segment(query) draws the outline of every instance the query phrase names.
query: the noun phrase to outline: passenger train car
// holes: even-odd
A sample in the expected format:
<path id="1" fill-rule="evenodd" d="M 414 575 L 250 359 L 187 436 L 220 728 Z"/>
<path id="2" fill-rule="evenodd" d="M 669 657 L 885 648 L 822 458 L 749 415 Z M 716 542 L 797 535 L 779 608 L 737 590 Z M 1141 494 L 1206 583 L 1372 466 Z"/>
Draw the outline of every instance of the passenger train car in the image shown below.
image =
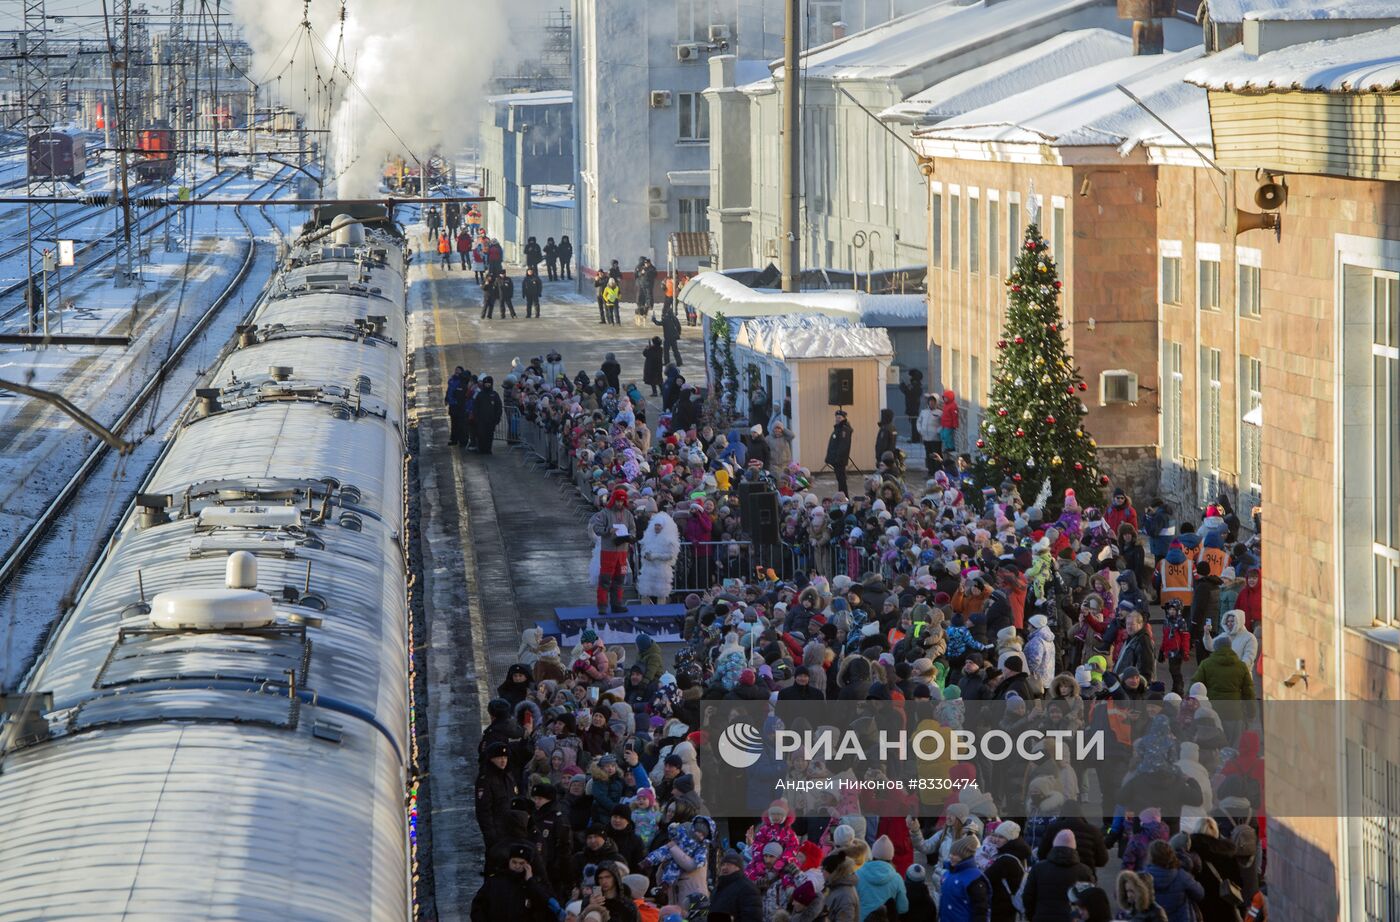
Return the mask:
<path id="1" fill-rule="evenodd" d="M 412 781 L 404 503 L 405 266 L 402 235 L 382 209 L 321 209 L 296 243 L 237 344 L 211 373 L 71 610 L 55 630 L 25 684 L 39 710 L 9 720 L 0 741 L 0 920 L 71 919 L 403 920 L 412 917 L 411 827 L 405 787 Z"/>

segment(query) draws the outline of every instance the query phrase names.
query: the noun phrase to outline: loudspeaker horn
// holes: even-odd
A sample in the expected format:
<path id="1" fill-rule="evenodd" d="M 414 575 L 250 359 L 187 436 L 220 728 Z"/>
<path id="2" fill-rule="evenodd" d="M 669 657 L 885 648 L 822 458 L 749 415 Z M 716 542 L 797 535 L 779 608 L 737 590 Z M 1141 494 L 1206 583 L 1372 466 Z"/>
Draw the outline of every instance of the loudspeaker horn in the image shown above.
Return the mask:
<path id="1" fill-rule="evenodd" d="M 1261 213 L 1256 213 L 1237 210 L 1236 217 L 1236 235 L 1252 230 L 1263 229 L 1270 229 L 1278 231 L 1280 227 L 1280 216 L 1276 213 L 1271 212 Z"/>
<path id="2" fill-rule="evenodd" d="M 1266 211 L 1274 211 L 1283 207 L 1287 200 L 1287 187 L 1282 183 L 1269 181 L 1260 185 L 1254 194 L 1254 202 L 1260 208 Z"/>

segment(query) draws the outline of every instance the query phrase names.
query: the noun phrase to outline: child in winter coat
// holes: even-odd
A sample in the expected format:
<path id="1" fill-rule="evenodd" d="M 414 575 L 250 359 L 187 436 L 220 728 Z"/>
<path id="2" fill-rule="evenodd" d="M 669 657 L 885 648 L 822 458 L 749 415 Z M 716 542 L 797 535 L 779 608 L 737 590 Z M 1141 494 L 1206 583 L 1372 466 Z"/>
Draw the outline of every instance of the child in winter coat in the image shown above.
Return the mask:
<path id="1" fill-rule="evenodd" d="M 1147 868 L 1149 846 L 1155 841 L 1168 841 L 1170 837 L 1170 830 L 1162 820 L 1160 810 L 1156 808 L 1148 808 L 1143 810 L 1134 825 L 1135 830 L 1124 849 L 1122 859 L 1123 870 L 1143 871 Z"/>
<path id="2" fill-rule="evenodd" d="M 754 834 L 749 862 L 745 869 L 746 876 L 755 883 L 772 869 L 764 861 L 763 852 L 768 845 L 775 843 L 781 848 L 776 864 L 783 866 L 791 865 L 798 846 L 798 838 L 791 828 L 793 819 L 789 806 L 785 800 L 779 799 L 770 804 L 765 819 Z"/>
<path id="3" fill-rule="evenodd" d="M 1190 623 L 1183 613 L 1182 604 L 1177 600 L 1170 600 L 1164 608 L 1165 618 L 1162 645 L 1158 655 L 1159 662 L 1167 662 L 1172 679 L 1172 691 L 1180 696 L 1185 689 L 1182 667 L 1185 657 L 1189 655 L 1191 648 Z"/>
<path id="4" fill-rule="evenodd" d="M 714 838 L 715 827 L 712 818 L 703 815 L 696 817 L 689 825 L 674 823 L 668 827 L 669 841 L 648 854 L 641 863 L 644 868 L 657 868 L 655 880 L 669 889 L 669 902 L 683 906 L 691 894 L 708 895 L 707 868 L 709 850 Z"/>

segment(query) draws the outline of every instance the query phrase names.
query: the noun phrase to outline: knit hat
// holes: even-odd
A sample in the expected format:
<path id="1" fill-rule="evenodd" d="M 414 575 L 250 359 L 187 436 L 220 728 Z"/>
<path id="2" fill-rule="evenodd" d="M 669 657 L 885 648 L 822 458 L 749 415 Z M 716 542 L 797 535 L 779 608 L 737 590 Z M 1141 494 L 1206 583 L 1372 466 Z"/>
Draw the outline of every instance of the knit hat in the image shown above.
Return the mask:
<path id="1" fill-rule="evenodd" d="M 833 829 L 831 837 L 833 846 L 837 848 L 843 848 L 851 843 L 854 838 L 854 831 L 851 826 L 843 825 L 838 825 Z"/>
<path id="2" fill-rule="evenodd" d="M 718 863 L 721 864 L 730 864 L 742 868 L 744 865 L 744 861 L 740 852 L 735 849 L 731 848 L 724 851 Z"/>
<path id="3" fill-rule="evenodd" d="M 1001 837 L 1008 841 L 1019 838 L 1021 834 L 1021 828 L 1019 824 L 1010 820 L 1003 820 L 994 827 L 990 834 Z"/>
<path id="4" fill-rule="evenodd" d="M 927 870 L 924 865 L 918 864 L 910 864 L 905 873 L 906 880 L 912 883 L 925 883 L 927 876 Z"/>
<path id="5" fill-rule="evenodd" d="M 929 676 L 934 674 L 934 665 L 931 659 L 925 657 L 921 657 L 913 662 L 911 668 L 911 674 L 914 676 Z"/>
<path id="6" fill-rule="evenodd" d="M 773 857 L 774 859 L 781 858 L 784 849 L 782 844 L 777 841 L 771 841 L 763 846 L 762 853 L 764 857 Z"/>
<path id="7" fill-rule="evenodd" d="M 1209 700 L 1206 687 L 1202 682 L 1195 682 L 1190 687 L 1188 691 L 1188 697 L 1200 700 Z"/>
<path id="8" fill-rule="evenodd" d="M 1055 835 L 1052 846 L 1059 847 L 1077 848 L 1077 842 L 1074 832 L 1070 829 L 1062 829 Z"/>
<path id="9" fill-rule="evenodd" d="M 951 846 L 948 860 L 951 865 L 972 857 L 977 851 L 981 843 L 976 835 L 969 834 L 959 839 Z"/>
<path id="10" fill-rule="evenodd" d="M 792 899 L 793 903 L 805 906 L 809 905 L 815 901 L 817 897 L 817 890 L 813 883 L 810 879 L 804 879 L 793 892 Z"/>
<path id="11" fill-rule="evenodd" d="M 599 637 L 595 629 L 587 628 L 583 630 L 580 636 L 580 643 L 584 644 L 597 642 Z"/>
<path id="12" fill-rule="evenodd" d="M 1038 614 L 1031 617 L 1029 620 L 1030 625 L 1037 630 L 1046 627 L 1048 624 L 1048 618 L 1042 614 Z"/>
<path id="13" fill-rule="evenodd" d="M 871 855 L 874 860 L 889 862 L 893 862 L 895 855 L 895 849 L 893 843 L 887 835 L 881 835 L 874 843 L 871 850 Z"/>
<path id="14" fill-rule="evenodd" d="M 643 874 L 629 874 L 622 878 L 621 882 L 634 900 L 644 898 L 650 886 L 650 882 L 647 876 Z"/>

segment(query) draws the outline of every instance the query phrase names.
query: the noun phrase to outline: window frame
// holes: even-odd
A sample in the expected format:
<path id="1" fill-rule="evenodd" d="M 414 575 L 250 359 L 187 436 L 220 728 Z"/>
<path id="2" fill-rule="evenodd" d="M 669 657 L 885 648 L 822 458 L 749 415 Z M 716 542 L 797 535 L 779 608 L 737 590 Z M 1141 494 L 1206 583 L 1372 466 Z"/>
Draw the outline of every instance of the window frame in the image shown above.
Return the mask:
<path id="1" fill-rule="evenodd" d="M 1158 304 L 1181 306 L 1181 280 L 1182 246 L 1180 240 L 1159 240 L 1158 291 Z M 1172 280 L 1168 286 L 1168 261 L 1172 263 L 1170 275 Z"/>
<path id="2" fill-rule="evenodd" d="M 1000 204 L 998 190 L 987 190 L 987 226 L 986 230 L 987 248 L 987 275 L 994 277 L 1002 277 L 1001 251 Z"/>
<path id="3" fill-rule="evenodd" d="M 1063 280 L 1066 274 L 1064 268 L 1066 264 L 1067 228 L 1066 199 L 1060 196 L 1051 196 L 1051 242 L 1052 254 L 1056 263 L 1060 268 L 1060 276 Z"/>
<path id="4" fill-rule="evenodd" d="M 1260 319 L 1262 303 L 1262 253 L 1259 249 L 1246 247 L 1236 247 L 1236 314 L 1243 319 Z M 1252 301 L 1252 306 L 1247 302 Z"/>
<path id="5" fill-rule="evenodd" d="M 1196 305 L 1198 311 L 1217 313 L 1221 310 L 1221 248 L 1219 244 L 1196 243 Z M 1212 266 L 1210 273 L 1211 279 L 1208 284 L 1206 266 Z"/>
<path id="6" fill-rule="evenodd" d="M 941 183 L 932 183 L 930 194 L 930 259 L 933 266 L 940 269 L 944 267 L 943 252 L 943 227 L 944 223 L 943 212 L 943 187 Z"/>
<path id="7" fill-rule="evenodd" d="M 1400 272 L 1372 270 L 1372 331 L 1370 347 L 1372 400 L 1371 542 L 1373 558 L 1375 623 L 1388 626 L 1400 625 L 1400 471 L 1396 470 L 1400 462 L 1400 401 Z M 1381 291 L 1386 291 L 1386 306 L 1383 310 L 1378 302 Z M 1384 319 L 1384 329 L 1378 321 Z"/>
<path id="8" fill-rule="evenodd" d="M 949 186 L 949 263 L 948 267 L 950 271 L 958 271 L 961 267 L 961 216 L 962 190 L 957 186 Z"/>
<path id="9" fill-rule="evenodd" d="M 968 251 L 968 271 L 975 274 L 981 272 L 981 263 L 979 250 L 981 238 L 980 213 L 980 190 L 976 187 L 969 187 L 967 191 L 967 209 L 968 231 L 967 237 Z"/>
<path id="10" fill-rule="evenodd" d="M 677 105 L 677 142 L 684 144 L 708 144 L 710 140 L 710 130 L 708 106 L 701 91 L 681 91 L 676 93 Z M 687 111 L 690 116 L 687 120 Z"/>
<path id="11" fill-rule="evenodd" d="M 678 229 L 683 232 L 708 232 L 708 212 L 710 200 L 708 196 L 688 196 L 677 198 L 677 207 Z M 699 226 L 694 226 L 698 221 Z"/>
<path id="12" fill-rule="evenodd" d="M 1019 259 L 1024 232 L 1021 196 L 1018 192 L 1009 192 L 1008 197 L 1008 221 L 1007 226 L 1008 248 L 1008 258 L 1007 265 L 1008 271 L 1013 271 Z"/>

